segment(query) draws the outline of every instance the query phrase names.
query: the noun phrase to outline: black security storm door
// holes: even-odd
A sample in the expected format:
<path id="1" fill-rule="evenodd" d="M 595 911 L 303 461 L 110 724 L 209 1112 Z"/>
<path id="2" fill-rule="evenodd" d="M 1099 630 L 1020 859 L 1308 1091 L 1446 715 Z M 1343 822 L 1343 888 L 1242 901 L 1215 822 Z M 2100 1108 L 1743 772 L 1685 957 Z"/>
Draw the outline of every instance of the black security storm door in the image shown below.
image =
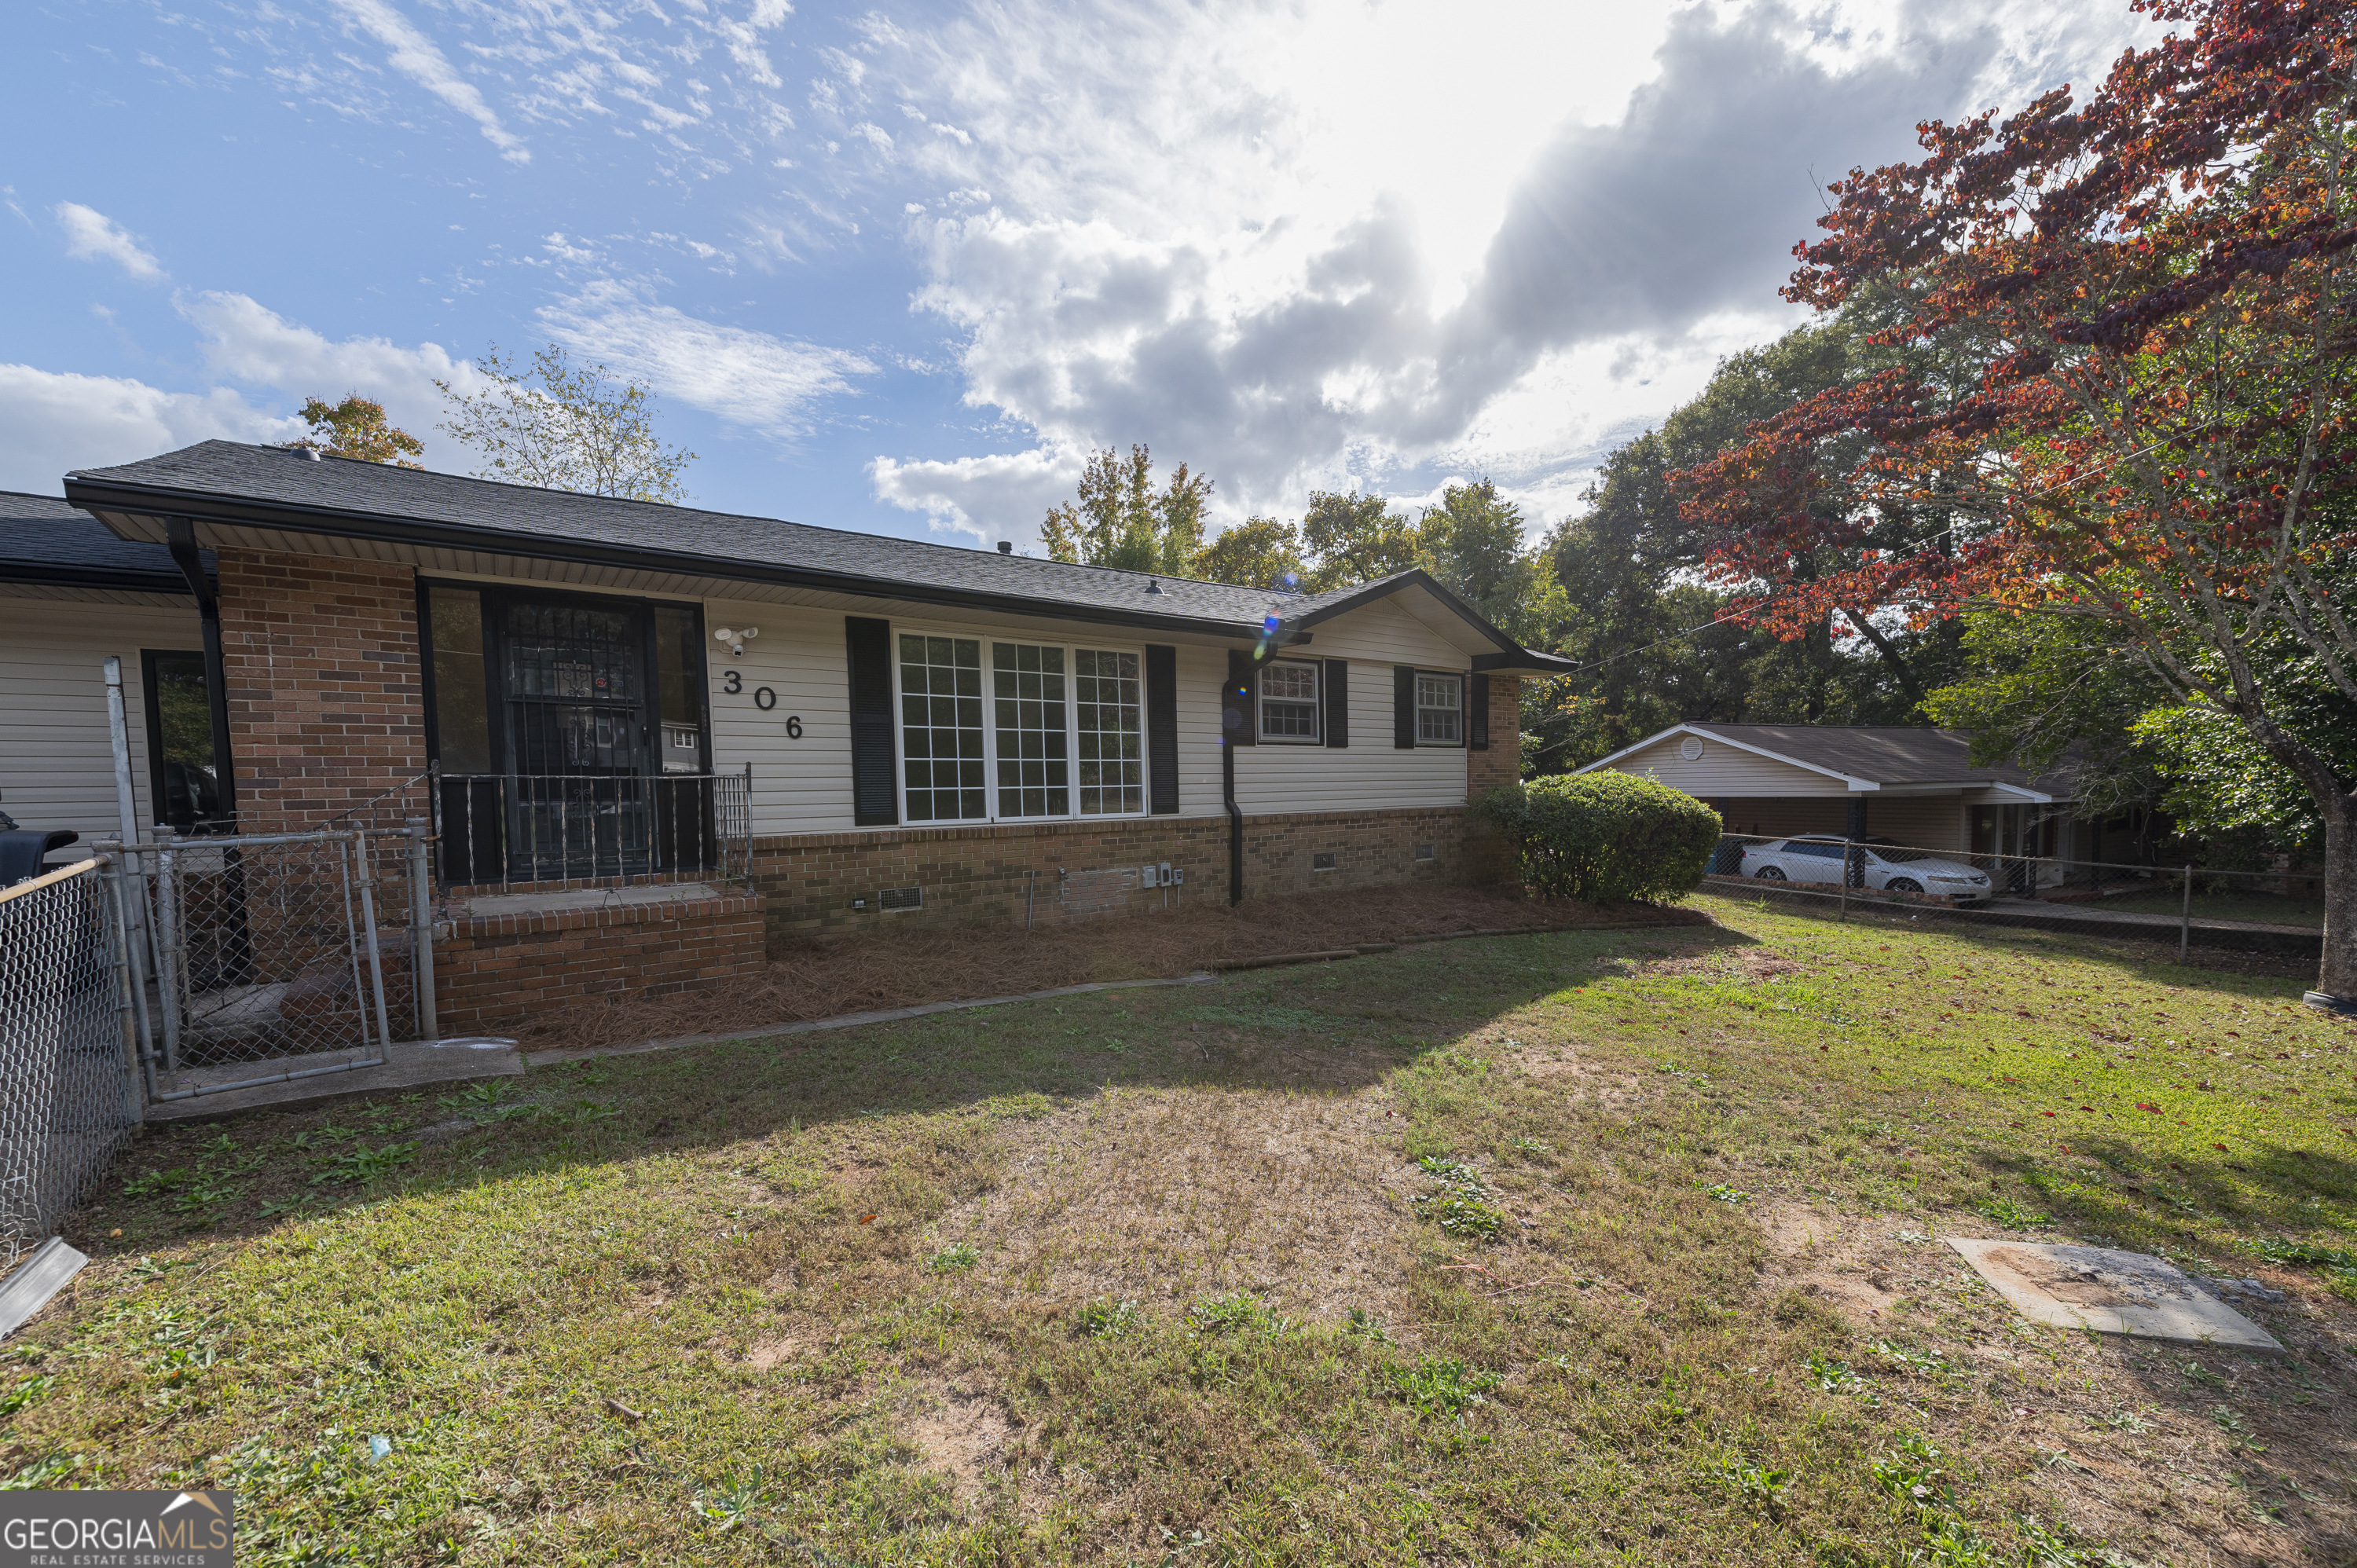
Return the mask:
<path id="1" fill-rule="evenodd" d="M 442 771 L 446 875 L 463 882 L 587 879 L 699 867 L 712 854 L 712 792 L 706 769 L 699 614 L 694 606 L 605 597 L 431 584 L 426 603 L 433 643 L 435 747 Z"/>

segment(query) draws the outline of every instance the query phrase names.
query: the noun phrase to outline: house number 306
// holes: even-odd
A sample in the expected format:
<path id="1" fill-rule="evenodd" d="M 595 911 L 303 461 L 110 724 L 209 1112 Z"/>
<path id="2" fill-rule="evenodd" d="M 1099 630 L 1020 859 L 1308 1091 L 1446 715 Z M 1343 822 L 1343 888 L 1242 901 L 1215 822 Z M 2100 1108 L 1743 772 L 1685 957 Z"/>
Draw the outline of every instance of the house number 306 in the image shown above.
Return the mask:
<path id="1" fill-rule="evenodd" d="M 751 693 L 755 706 L 765 713 L 777 707 L 778 698 L 773 688 L 764 685 L 753 689 Z M 740 671 L 731 670 L 723 673 L 723 691 L 728 694 L 741 694 L 745 690 Z M 801 739 L 803 734 L 803 726 L 799 715 L 789 715 L 783 725 L 789 738 Z"/>

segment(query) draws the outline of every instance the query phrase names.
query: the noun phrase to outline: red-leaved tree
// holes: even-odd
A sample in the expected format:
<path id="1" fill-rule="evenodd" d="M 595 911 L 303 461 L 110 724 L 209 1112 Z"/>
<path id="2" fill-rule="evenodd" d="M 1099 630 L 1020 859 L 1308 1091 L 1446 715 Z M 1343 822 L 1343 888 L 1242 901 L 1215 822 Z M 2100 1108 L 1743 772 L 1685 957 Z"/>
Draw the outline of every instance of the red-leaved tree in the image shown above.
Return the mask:
<path id="1" fill-rule="evenodd" d="M 2158 47 L 2124 55 L 2083 105 L 2061 88 L 2016 115 L 1919 126 L 1922 161 L 1849 174 L 1784 293 L 1799 303 L 1873 312 L 1896 365 L 1804 401 L 1716 460 L 1676 476 L 1686 517 L 1710 532 L 1713 567 L 1766 624 L 1792 636 L 1846 607 L 1870 605 L 1928 621 L 1974 604 L 2093 618 L 2147 661 L 2180 703 L 2231 721 L 2309 790 L 2326 820 L 2327 926 L 2320 990 L 2357 1000 L 2357 760 L 2337 742 L 2357 706 L 2357 64 L 2350 0 L 2136 0 L 2174 29 Z"/>

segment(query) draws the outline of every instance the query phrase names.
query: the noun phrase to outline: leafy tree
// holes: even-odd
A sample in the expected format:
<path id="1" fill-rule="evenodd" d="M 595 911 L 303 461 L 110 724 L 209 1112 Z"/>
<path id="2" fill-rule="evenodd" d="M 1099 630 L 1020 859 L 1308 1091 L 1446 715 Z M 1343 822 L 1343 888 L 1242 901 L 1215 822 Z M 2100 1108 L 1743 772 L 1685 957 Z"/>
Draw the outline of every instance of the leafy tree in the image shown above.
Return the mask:
<path id="1" fill-rule="evenodd" d="M 1372 582 L 1412 569 L 1420 564 L 1418 526 L 1382 496 L 1316 491 L 1311 494 L 1301 529 L 1305 552 L 1311 561 L 1306 585 L 1313 593 Z"/>
<path id="2" fill-rule="evenodd" d="M 300 413 L 312 433 L 304 442 L 337 457 L 416 468 L 423 465 L 408 459 L 422 456 L 423 444 L 399 428 L 388 425 L 382 404 L 352 392 L 332 406 L 316 396 L 307 400 Z"/>
<path id="3" fill-rule="evenodd" d="M 1871 295 L 1892 303 L 1880 341 L 1984 360 L 1979 376 L 1941 376 L 1903 363 L 1814 396 L 1763 424 L 1740 449 L 1691 472 L 1689 517 L 1717 532 L 1723 580 L 1772 585 L 1756 602 L 1770 620 L 1792 628 L 1840 604 L 1909 605 L 1917 618 L 1982 602 L 2097 623 L 2141 658 L 2180 708 L 2233 726 L 2304 787 L 2324 828 L 2326 928 L 2319 990 L 2357 999 L 2357 760 L 2334 744 L 2357 705 L 2357 623 L 2346 612 L 2357 525 L 2357 7 L 2300 0 L 2140 0 L 2143 8 L 2186 29 L 2123 57 L 2085 105 L 2058 89 L 2014 117 L 1922 125 L 1923 159 L 1836 181 L 1824 239 L 1803 247 L 1787 296 L 1830 311 Z M 1796 553 L 1853 540 L 1865 515 L 1904 523 L 1910 541 L 1811 581 L 1790 569 Z M 1829 516 L 1824 455 L 1857 451 Z"/>
<path id="4" fill-rule="evenodd" d="M 1860 327 L 1846 314 L 1726 359 L 1703 391 L 1660 425 L 1611 451 L 1583 499 L 1585 510 L 1555 526 L 1544 544 L 1566 603 L 1554 650 L 1586 666 L 1578 675 L 1525 683 L 1524 740 L 1534 772 L 1574 768 L 1682 721 L 1883 724 L 1918 723 L 1917 700 L 1925 689 L 1952 675 L 1964 659 L 1953 622 L 1909 628 L 1867 605 L 1831 609 L 1795 628 L 1753 623 L 1727 586 L 1706 578 L 1710 535 L 1685 518 L 1670 477 L 1741 445 L 1752 424 L 1859 373 L 1866 353 Z M 1809 577 L 1840 568 L 1842 553 L 1829 546 L 1789 564 Z"/>
<path id="5" fill-rule="evenodd" d="M 2072 770 L 2072 799 L 2085 814 L 2103 817 L 2153 811 L 2161 804 L 2169 759 L 2155 746 L 2130 742 L 2130 734 L 2147 715 L 2166 703 L 2168 693 L 2136 650 L 2093 621 L 2024 615 L 2003 609 L 1980 609 L 1964 616 L 1963 639 L 1968 663 L 1958 679 L 1930 693 L 1923 707 L 1933 724 L 1973 732 L 1975 762 L 2012 759 L 2034 772 L 2045 772 L 2069 758 Z"/>
<path id="6" fill-rule="evenodd" d="M 1134 444 L 1126 459 L 1112 449 L 1092 452 L 1082 476 L 1077 501 L 1049 510 L 1041 532 L 1051 559 L 1175 576 L 1186 576 L 1201 545 L 1204 510 L 1213 484 L 1209 477 L 1193 476 L 1182 462 L 1158 492 L 1155 488 L 1148 447 Z"/>
<path id="7" fill-rule="evenodd" d="M 1465 599 L 1489 621 L 1523 642 L 1544 644 L 1565 614 L 1563 592 L 1552 580 L 1542 556 L 1525 546 L 1523 520 L 1518 506 L 1501 498 L 1489 478 L 1473 483 L 1445 487 L 1440 505 L 1426 511 L 1416 530 L 1417 560 L 1433 577 Z"/>
<path id="8" fill-rule="evenodd" d="M 654 428 L 656 407 L 653 392 L 634 381 L 618 381 L 605 364 L 576 365 L 560 345 L 536 349 L 529 368 L 519 367 L 493 349 L 477 363 L 489 386 L 465 395 L 438 380 L 449 417 L 437 426 L 480 456 L 475 477 L 625 499 L 675 504 L 684 499 L 683 474 L 696 454 L 662 442 Z"/>
<path id="9" fill-rule="evenodd" d="M 1223 530 L 1212 542 L 1197 552 L 1186 575 L 1200 580 L 1254 588 L 1297 588 L 1306 575 L 1299 534 L 1295 525 L 1273 518 L 1254 517 Z"/>

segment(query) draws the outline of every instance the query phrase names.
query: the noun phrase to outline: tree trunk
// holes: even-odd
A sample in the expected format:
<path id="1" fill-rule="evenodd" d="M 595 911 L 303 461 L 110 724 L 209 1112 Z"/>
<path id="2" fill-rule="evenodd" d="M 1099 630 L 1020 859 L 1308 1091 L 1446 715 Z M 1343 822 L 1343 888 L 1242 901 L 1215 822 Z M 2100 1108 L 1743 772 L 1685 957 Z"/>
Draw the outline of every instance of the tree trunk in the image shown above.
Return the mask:
<path id="1" fill-rule="evenodd" d="M 2323 883 L 2324 929 L 2318 992 L 2357 1009 L 2357 796 L 2343 793 L 2325 803 L 2326 832 Z"/>

